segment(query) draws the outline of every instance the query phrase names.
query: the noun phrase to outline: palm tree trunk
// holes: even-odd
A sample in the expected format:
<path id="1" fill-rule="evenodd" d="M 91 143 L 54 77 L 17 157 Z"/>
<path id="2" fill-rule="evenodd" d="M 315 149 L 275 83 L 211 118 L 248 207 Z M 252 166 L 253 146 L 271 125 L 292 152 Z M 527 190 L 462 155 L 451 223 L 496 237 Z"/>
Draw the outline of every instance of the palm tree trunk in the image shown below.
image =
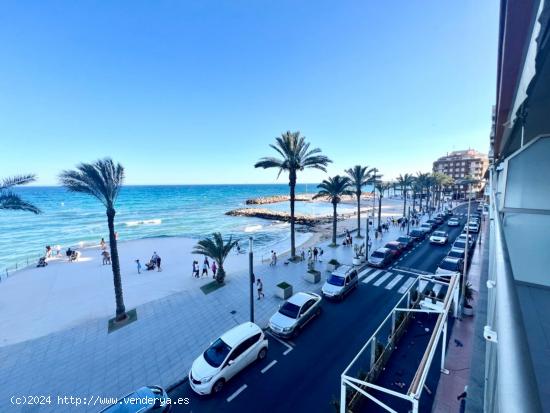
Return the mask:
<path id="1" fill-rule="evenodd" d="M 291 246 L 290 259 L 294 259 L 296 254 L 295 245 L 295 192 L 296 178 L 295 173 L 291 172 L 289 177 L 290 195 L 290 216 L 291 214 L 290 220 L 291 242 Z"/>
<path id="2" fill-rule="evenodd" d="M 114 227 L 114 219 L 116 211 L 110 207 L 107 211 L 109 234 L 112 269 L 116 304 L 116 321 L 120 321 L 126 318 L 126 312 L 123 297 L 120 269 L 118 250 L 116 237 Z"/>
<path id="3" fill-rule="evenodd" d="M 416 204 L 416 197 L 417 193 L 415 192 L 413 192 L 413 212 L 414 212 Z"/>
<path id="4" fill-rule="evenodd" d="M 406 215 L 406 209 L 407 195 L 407 191 L 405 188 L 404 193 L 404 202 L 403 213 L 403 217 L 407 216 Z"/>
<path id="5" fill-rule="evenodd" d="M 336 241 L 337 225 L 337 203 L 333 203 L 333 224 L 332 243 L 334 245 L 336 245 Z"/>
<path id="6" fill-rule="evenodd" d="M 379 199 L 378 217 L 378 231 L 382 230 L 381 229 L 381 211 L 382 201 L 382 197 L 380 194 Z"/>
<path id="7" fill-rule="evenodd" d="M 361 192 L 358 192 L 356 193 L 357 197 L 357 238 L 361 238 L 360 226 L 361 222 L 360 217 L 360 202 Z"/>

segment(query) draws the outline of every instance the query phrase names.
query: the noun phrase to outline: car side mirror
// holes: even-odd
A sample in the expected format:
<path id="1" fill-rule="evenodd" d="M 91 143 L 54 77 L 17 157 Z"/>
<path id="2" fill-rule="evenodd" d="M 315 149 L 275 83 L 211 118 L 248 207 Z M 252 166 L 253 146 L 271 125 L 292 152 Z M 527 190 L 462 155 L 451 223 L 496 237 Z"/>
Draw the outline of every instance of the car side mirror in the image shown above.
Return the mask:
<path id="1" fill-rule="evenodd" d="M 233 365 L 235 361 L 233 360 L 229 360 L 227 364 L 229 366 Z"/>

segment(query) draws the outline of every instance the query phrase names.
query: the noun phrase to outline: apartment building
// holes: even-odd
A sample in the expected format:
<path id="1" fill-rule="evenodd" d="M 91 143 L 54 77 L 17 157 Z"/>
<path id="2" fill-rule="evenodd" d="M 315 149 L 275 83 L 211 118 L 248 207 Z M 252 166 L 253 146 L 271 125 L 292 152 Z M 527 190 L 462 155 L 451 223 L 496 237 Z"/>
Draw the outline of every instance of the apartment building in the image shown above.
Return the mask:
<path id="1" fill-rule="evenodd" d="M 472 185 L 472 193 L 478 193 L 485 187 L 484 177 L 488 167 L 488 156 L 471 148 L 466 150 L 454 151 L 440 158 L 433 163 L 433 172 L 440 172 L 452 177 L 457 181 L 467 178 L 473 178 L 479 182 Z M 468 190 L 467 185 L 458 184 L 453 187 L 453 198 L 463 197 Z"/>

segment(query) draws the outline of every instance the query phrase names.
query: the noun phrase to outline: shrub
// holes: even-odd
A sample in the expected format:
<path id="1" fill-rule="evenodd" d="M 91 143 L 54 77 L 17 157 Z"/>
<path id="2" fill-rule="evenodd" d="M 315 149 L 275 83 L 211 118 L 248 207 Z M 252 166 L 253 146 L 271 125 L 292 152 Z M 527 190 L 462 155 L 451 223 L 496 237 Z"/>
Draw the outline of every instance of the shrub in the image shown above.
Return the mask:
<path id="1" fill-rule="evenodd" d="M 333 259 L 329 260 L 328 264 L 335 265 L 335 266 L 339 266 L 340 264 L 336 259 L 332 258 Z"/>
<path id="2" fill-rule="evenodd" d="M 291 285 L 286 282 L 282 282 L 278 284 L 277 283 L 277 287 L 284 289 L 291 287 Z"/>

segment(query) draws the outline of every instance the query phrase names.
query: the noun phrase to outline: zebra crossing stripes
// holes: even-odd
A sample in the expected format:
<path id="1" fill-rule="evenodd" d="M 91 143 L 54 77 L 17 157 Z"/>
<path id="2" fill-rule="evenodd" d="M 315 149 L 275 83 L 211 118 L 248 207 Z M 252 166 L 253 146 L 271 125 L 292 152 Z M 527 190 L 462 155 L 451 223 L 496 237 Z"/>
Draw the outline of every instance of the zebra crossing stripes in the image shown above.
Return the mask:
<path id="1" fill-rule="evenodd" d="M 387 272 L 378 279 L 373 285 L 375 286 L 379 286 L 389 278 L 392 274 L 391 272 Z"/>
<path id="2" fill-rule="evenodd" d="M 383 271 L 381 270 L 376 270 L 372 273 L 366 278 L 362 281 L 363 283 L 367 284 L 371 281 Z"/>
<path id="3" fill-rule="evenodd" d="M 399 287 L 398 293 L 402 294 L 413 284 L 416 279 L 417 278 L 411 277 L 410 276 L 400 288 Z"/>
<path id="4" fill-rule="evenodd" d="M 424 280 L 420 280 L 419 283 L 417 290 L 422 293 L 425 289 L 428 283 L 428 281 Z"/>
<path id="5" fill-rule="evenodd" d="M 359 279 L 360 278 L 366 274 L 372 271 L 373 271 L 373 269 L 369 267 L 368 267 L 362 271 L 358 274 Z"/>
<path id="6" fill-rule="evenodd" d="M 389 290 L 393 288 L 396 284 L 400 282 L 400 280 L 404 277 L 401 275 L 395 275 L 393 279 L 387 284 L 385 288 Z"/>
<path id="7" fill-rule="evenodd" d="M 432 290 L 433 290 L 433 292 L 437 295 L 440 291 L 442 287 L 442 285 L 440 284 L 435 284 Z"/>

